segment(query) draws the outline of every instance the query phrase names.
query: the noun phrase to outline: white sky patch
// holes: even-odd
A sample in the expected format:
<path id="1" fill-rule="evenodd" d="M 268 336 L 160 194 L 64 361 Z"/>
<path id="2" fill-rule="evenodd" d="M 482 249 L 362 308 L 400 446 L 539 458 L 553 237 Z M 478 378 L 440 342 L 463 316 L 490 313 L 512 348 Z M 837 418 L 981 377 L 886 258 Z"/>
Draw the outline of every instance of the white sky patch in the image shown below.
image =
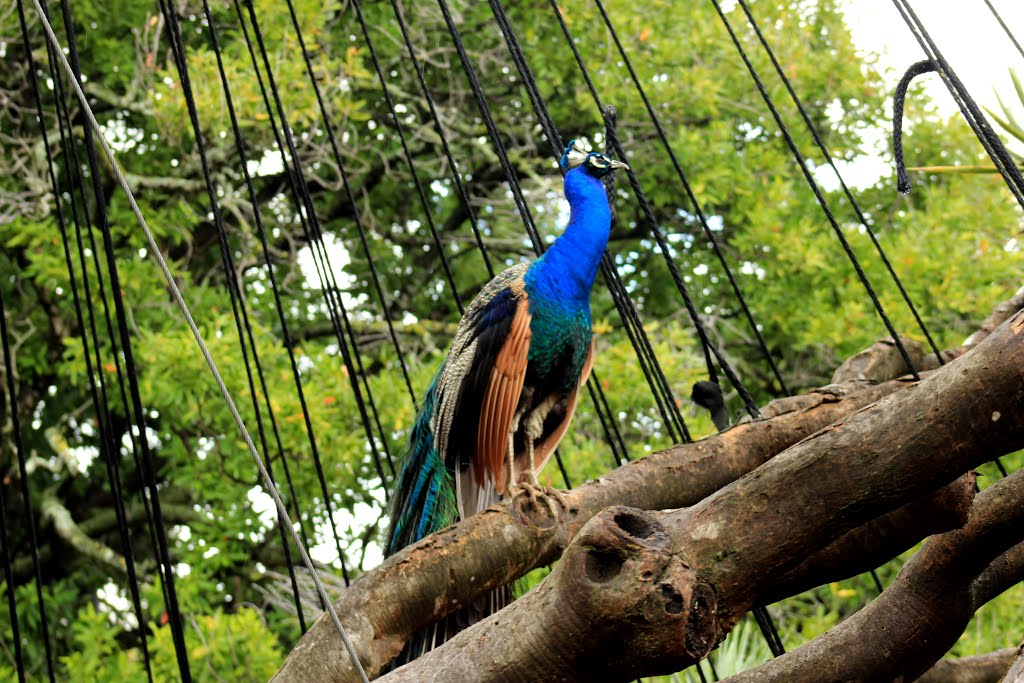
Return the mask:
<path id="1" fill-rule="evenodd" d="M 914 4 L 914 10 L 945 57 L 977 103 L 1003 116 L 995 91 L 1016 112 L 1018 119 L 1024 118 L 1024 108 L 1019 103 L 1009 73 L 1011 67 L 1024 79 L 1024 60 L 982 0 L 929 0 Z M 841 7 L 859 52 L 876 54 L 889 97 L 886 111 L 891 115 L 891 95 L 899 79 L 910 65 L 925 58 L 925 53 L 895 7 L 891 0 L 843 0 Z M 863 140 L 864 154 L 852 161 L 837 160 L 836 165 L 847 185 L 854 189 L 870 187 L 883 177 L 894 175 L 890 160 L 882 157 L 891 147 L 890 128 L 870 130 Z M 938 74 L 928 74 L 915 79 L 922 82 L 940 116 L 946 117 L 958 114 L 958 107 Z M 1024 37 L 1024 3 L 1003 0 L 992 3 L 1019 41 Z M 815 179 L 828 191 L 839 189 L 838 180 L 830 167 L 823 165 L 814 170 Z M 1003 138 L 1014 151 L 1024 152 L 1024 146 L 1004 134 Z M 991 121 L 996 131 L 1001 129 Z"/>
<path id="2" fill-rule="evenodd" d="M 272 175 L 282 172 L 284 167 L 283 157 L 280 151 L 275 149 L 266 149 L 261 159 L 257 160 L 249 159 L 247 162 L 247 170 L 253 177 Z"/>

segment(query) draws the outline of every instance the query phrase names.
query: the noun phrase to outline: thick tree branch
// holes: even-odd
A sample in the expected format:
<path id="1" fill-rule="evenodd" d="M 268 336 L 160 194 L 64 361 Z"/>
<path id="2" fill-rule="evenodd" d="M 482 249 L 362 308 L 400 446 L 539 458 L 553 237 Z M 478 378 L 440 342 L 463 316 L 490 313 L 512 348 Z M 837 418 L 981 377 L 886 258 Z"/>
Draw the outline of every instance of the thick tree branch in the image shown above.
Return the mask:
<path id="1" fill-rule="evenodd" d="M 921 677 L 917 679 L 916 683 L 999 683 L 1017 652 L 1016 648 L 1007 648 L 981 655 L 940 660 Z"/>
<path id="2" fill-rule="evenodd" d="M 869 571 L 904 552 L 928 536 L 962 527 L 966 523 L 974 497 L 976 476 L 973 471 L 945 486 L 846 533 L 784 574 L 761 599 L 761 604 L 769 604 L 820 585 L 840 580 Z"/>
<path id="3" fill-rule="evenodd" d="M 1016 658 L 1014 660 L 1001 683 L 1024 683 L 1024 641 L 1015 651 Z"/>
<path id="4" fill-rule="evenodd" d="M 932 538 L 907 563 L 895 581 L 872 603 L 825 634 L 764 665 L 728 679 L 731 683 L 782 681 L 913 680 L 940 658 L 957 640 L 978 607 L 1024 578 L 1024 471 L 1020 471 L 981 492 L 974 503 L 967 526 Z"/>
<path id="5" fill-rule="evenodd" d="M 472 671 L 475 681 L 497 681 L 542 677 L 549 680 L 623 679 L 675 671 L 700 659 L 802 557 L 821 549 L 851 529 L 957 477 L 960 472 L 1024 445 L 1024 315 L 1022 311 L 967 355 L 905 391 L 898 392 L 817 433 L 689 509 L 657 514 L 613 507 L 597 515 L 580 532 L 550 576 L 535 589 L 494 616 L 466 630 L 447 643 L 389 675 L 388 680 L 430 680 L 442 672 Z M 986 498 L 998 512 L 984 516 L 1008 540 L 1024 534 L 1024 477 L 1023 472 L 987 490 Z M 982 570 L 1006 544 L 981 543 L 955 565 L 961 575 Z M 559 623 L 536 617 L 565 612 Z"/>
<path id="6" fill-rule="evenodd" d="M 416 629 L 443 617 L 491 589 L 504 585 L 534 568 L 553 561 L 588 519 L 605 507 L 618 503 L 645 509 L 665 509 L 691 505 L 748 472 L 805 437 L 887 395 L 909 385 L 906 381 L 895 380 L 874 387 L 861 383 L 827 387 L 800 397 L 774 402 L 765 408 L 769 418 L 748 422 L 697 442 L 679 445 L 634 462 L 565 494 L 568 509 L 556 521 L 540 514 L 528 517 L 515 513 L 509 503 L 488 510 L 404 549 L 352 584 L 335 604 L 370 674 L 378 675 Z M 328 620 L 318 620 L 292 651 L 274 681 L 352 681 L 355 674 Z"/>

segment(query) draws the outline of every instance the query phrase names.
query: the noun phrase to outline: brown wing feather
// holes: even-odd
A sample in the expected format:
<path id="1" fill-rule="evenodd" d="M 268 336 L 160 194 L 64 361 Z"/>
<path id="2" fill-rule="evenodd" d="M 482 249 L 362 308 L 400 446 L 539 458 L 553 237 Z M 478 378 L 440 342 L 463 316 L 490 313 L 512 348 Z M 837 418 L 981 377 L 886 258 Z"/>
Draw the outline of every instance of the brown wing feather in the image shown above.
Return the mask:
<path id="1" fill-rule="evenodd" d="M 539 473 L 563 437 L 572 419 L 578 398 L 579 389 L 587 380 L 591 371 L 595 352 L 595 344 L 593 339 L 581 373 L 580 381 L 568 399 L 564 419 L 545 439 L 535 446 L 532 465 L 534 473 Z"/>
<path id="2" fill-rule="evenodd" d="M 507 474 L 504 463 L 508 447 L 508 438 L 524 383 L 531 335 L 529 309 L 527 299 L 522 297 L 511 326 L 507 340 L 497 355 L 481 407 L 476 451 L 474 455 L 477 485 L 483 485 L 485 472 L 490 474 L 498 493 L 505 493 Z"/>

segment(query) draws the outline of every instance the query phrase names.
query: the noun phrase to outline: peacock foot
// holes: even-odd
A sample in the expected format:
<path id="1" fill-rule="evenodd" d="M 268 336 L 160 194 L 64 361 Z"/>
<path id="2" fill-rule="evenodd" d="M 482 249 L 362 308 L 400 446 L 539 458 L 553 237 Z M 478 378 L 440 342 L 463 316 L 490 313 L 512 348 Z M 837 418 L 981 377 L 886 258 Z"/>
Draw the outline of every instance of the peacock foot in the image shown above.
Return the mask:
<path id="1" fill-rule="evenodd" d="M 551 526 L 568 508 L 564 493 L 549 486 L 541 486 L 534 477 L 520 482 L 511 488 L 510 493 L 513 508 L 522 516 L 538 526 Z M 547 523 L 539 523 L 543 519 Z"/>

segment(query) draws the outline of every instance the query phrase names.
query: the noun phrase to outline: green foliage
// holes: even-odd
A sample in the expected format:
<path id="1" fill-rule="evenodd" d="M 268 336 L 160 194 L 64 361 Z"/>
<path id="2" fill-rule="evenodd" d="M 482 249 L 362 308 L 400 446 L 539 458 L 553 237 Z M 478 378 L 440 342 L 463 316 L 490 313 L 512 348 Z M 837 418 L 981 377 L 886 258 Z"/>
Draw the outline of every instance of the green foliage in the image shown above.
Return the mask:
<path id="1" fill-rule="evenodd" d="M 256 436 L 255 398 L 270 445 L 270 465 L 318 560 L 341 573 L 328 518 L 328 499 L 349 570 L 357 574 L 378 562 L 384 495 L 345 365 L 329 328 L 324 300 L 274 135 L 254 70 L 233 3 L 211 2 L 213 20 L 259 206 L 251 205 L 201 2 L 178 3 L 192 84 L 222 215 L 267 389 L 250 389 L 196 147 L 164 23 L 152 3 L 81 0 L 72 7 L 88 94 L 243 416 Z M 414 391 L 422 395 L 448 346 L 458 313 L 426 220 L 433 217 L 464 302 L 488 277 L 388 2 L 362 7 L 428 197 L 421 207 L 358 23 L 348 2 L 296 0 L 294 4 L 356 201 L 347 197 L 285 3 L 256 0 L 254 8 L 356 336 L 383 433 L 377 445 L 397 458 L 415 413 L 383 316 L 384 305 L 395 322 Z M 26 446 L 43 463 L 30 474 L 31 505 L 7 485 L 4 511 L 12 537 L 19 624 L 33 679 L 45 674 L 25 515 L 50 491 L 89 536 L 122 554 L 88 381 L 102 375 L 114 431 L 153 662 L 160 681 L 178 675 L 142 501 L 141 475 L 128 444 L 135 435 L 116 381 L 126 362 L 103 317 L 112 304 L 109 281 L 100 292 L 93 260 L 106 264 L 98 231 L 75 231 L 67 196 L 61 204 L 71 245 L 73 278 L 68 273 L 30 84 L 40 83 L 61 191 L 89 198 L 76 212 L 98 228 L 98 203 L 59 136 L 41 29 L 29 22 L 39 79 L 28 72 L 15 13 L 0 13 L 0 49 L 6 57 L 0 88 L 14 105 L 0 109 L 0 281 L 10 322 Z M 617 31 L 791 390 L 825 384 L 837 362 L 886 333 L 743 68 L 710 2 L 606 2 Z M 266 680 L 300 632 L 287 601 L 268 600 L 287 564 L 270 507 L 245 446 L 153 265 L 126 201 L 101 161 L 107 211 L 169 534 L 193 675 L 204 680 Z M 886 176 L 855 194 L 941 347 L 958 344 L 995 303 L 1019 285 L 1021 216 L 997 178 L 928 174 L 905 199 Z M 761 403 L 779 395 L 722 270 L 592 2 L 568 0 L 561 6 L 601 98 L 618 108 L 619 135 L 708 328 Z M 837 161 L 862 162 L 886 127 L 885 84 L 871 59 L 858 56 L 835 1 L 749 3 Z M 125 577 L 84 555 L 44 523 L 40 529 L 46 606 L 62 679 L 138 680 L 142 663 Z M 491 259 L 500 268 L 533 255 L 439 11 L 432 3 L 405 3 L 408 22 Z M 611 251 L 695 439 L 714 430 L 706 414 L 687 411 L 690 386 L 706 374 L 697 340 L 642 211 L 624 181 L 619 181 Z M 560 176 L 486 3 L 453 2 L 460 28 L 542 236 L 551 240 L 563 226 Z M 506 3 L 526 56 L 561 134 L 604 144 L 603 125 L 547 1 Z M 598 335 L 596 373 L 632 459 L 672 442 L 607 291 L 599 287 L 592 300 Z M 814 636 L 872 598 L 871 583 L 859 577 L 773 606 L 788 645 Z M 964 166 L 983 158 L 971 131 L 959 120 L 941 120 L 915 97 L 905 140 L 907 157 Z M 614 465 L 598 415 L 587 397 L 560 449 L 572 484 L 597 477 Z M 922 340 L 872 245 L 840 192 L 827 197 L 898 330 Z M 824 163 L 740 14 L 730 15 L 802 153 L 816 169 Z M 1020 591 L 986 607 L 958 646 L 964 652 L 999 647 L 1019 624 Z M 744 626 L 715 655 L 719 671 L 763 657 L 760 641 Z M 83 347 L 72 290 L 95 308 L 100 349 Z M 13 453 L 6 416 L 0 453 L 4 476 L 13 478 Z M 78 466 L 53 449 L 46 430 L 54 428 L 81 460 Z M 385 293 L 382 306 L 356 224 L 358 216 Z M 325 501 L 307 429 L 311 424 L 328 493 Z M 292 341 L 306 407 L 298 398 L 286 337 Z M 271 291 L 267 259 L 281 292 L 285 332 Z M 78 239 L 88 252 L 89 295 L 83 289 Z M 0 608 L 0 638 L 13 642 L 11 617 Z M 562 474 L 551 464 L 540 478 L 559 487 Z M 0 679 L 13 676 L 12 660 L 0 657 Z M 741 404 L 732 391 L 728 406 L 737 415 Z"/>

